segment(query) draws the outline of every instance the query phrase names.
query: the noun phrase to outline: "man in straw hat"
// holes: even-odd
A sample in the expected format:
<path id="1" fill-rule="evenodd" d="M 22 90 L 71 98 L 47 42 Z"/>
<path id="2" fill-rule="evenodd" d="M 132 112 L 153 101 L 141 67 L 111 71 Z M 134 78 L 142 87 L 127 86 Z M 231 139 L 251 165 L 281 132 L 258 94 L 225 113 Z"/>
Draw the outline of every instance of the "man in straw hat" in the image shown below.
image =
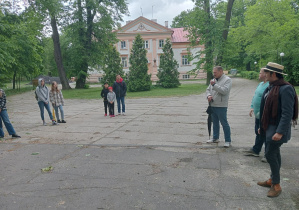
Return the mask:
<path id="1" fill-rule="evenodd" d="M 283 72 L 284 66 L 275 63 L 269 62 L 264 69 L 266 76 L 266 80 L 269 81 L 269 87 L 265 91 L 262 96 L 260 112 L 261 122 L 259 132 L 262 138 L 265 138 L 266 142 L 266 158 L 270 166 L 271 171 L 271 175 L 269 180 L 262 182 L 258 182 L 257 184 L 264 187 L 270 187 L 267 196 L 270 197 L 275 197 L 279 196 L 281 192 L 280 181 L 280 175 L 281 161 L 280 148 L 283 143 L 287 143 L 291 136 L 291 128 L 292 120 L 295 125 L 298 117 L 298 99 L 295 91 L 292 85 L 283 79 Z"/>

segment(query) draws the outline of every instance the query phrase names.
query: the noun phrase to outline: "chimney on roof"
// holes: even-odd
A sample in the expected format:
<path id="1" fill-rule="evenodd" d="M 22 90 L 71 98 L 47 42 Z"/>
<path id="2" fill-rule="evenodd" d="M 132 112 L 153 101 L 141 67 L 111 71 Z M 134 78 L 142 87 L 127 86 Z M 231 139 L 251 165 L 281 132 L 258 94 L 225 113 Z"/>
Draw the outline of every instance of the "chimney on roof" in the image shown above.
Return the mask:
<path id="1" fill-rule="evenodd" d="M 169 28 L 168 27 L 168 21 L 165 21 L 165 27 Z"/>
<path id="2" fill-rule="evenodd" d="M 151 19 L 151 21 L 155 22 L 156 23 L 157 23 L 157 19 Z"/>

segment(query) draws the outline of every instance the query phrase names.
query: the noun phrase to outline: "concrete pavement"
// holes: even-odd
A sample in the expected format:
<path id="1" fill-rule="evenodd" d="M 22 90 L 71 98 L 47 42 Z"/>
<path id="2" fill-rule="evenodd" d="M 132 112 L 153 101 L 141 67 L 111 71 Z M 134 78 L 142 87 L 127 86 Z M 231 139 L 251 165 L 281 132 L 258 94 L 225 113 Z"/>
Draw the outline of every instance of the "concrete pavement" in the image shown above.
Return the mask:
<path id="1" fill-rule="evenodd" d="M 205 94 L 170 98 L 126 99 L 126 116 L 118 116 L 114 118 L 104 117 L 102 100 L 67 100 L 64 107 L 67 123 L 56 126 L 42 126 L 38 107 L 33 92 L 9 97 L 7 107 L 12 122 L 21 139 L 11 139 L 7 136 L 0 144 L 0 209 L 239 209 L 299 209 L 299 155 L 298 126 L 292 130 L 292 140 L 281 147 L 282 157 L 281 184 L 283 192 L 278 198 L 270 198 L 266 196 L 268 189 L 257 186 L 256 182 L 268 179 L 270 171 L 269 164 L 260 162 L 261 158 L 244 156 L 243 151 L 250 148 L 254 142 L 254 119 L 248 116 L 251 100 L 258 82 L 233 77 L 233 86 L 230 97 L 228 113 L 232 134 L 232 147 L 225 150 L 222 130 L 219 144 L 210 145 L 205 143 L 208 138 Z M 54 167 L 51 172 L 42 172 L 41 168 Z M 44 118 L 49 119 L 46 113 Z"/>

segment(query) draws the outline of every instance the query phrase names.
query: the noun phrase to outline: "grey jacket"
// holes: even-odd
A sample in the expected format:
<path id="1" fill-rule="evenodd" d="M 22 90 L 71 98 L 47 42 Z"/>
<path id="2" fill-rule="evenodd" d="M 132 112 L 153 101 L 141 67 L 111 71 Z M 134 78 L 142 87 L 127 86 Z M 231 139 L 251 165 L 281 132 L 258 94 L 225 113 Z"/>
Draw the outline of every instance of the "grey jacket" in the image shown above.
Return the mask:
<path id="1" fill-rule="evenodd" d="M 213 86 L 210 84 L 207 89 L 206 92 L 206 97 L 211 96 L 213 97 L 213 101 L 211 102 L 211 106 L 214 107 L 228 107 L 229 94 L 232 86 L 232 83 L 231 78 L 230 78 L 224 74 L 216 81 L 216 82 L 214 86 Z"/>
<path id="2" fill-rule="evenodd" d="M 109 103 L 111 102 L 115 102 L 116 98 L 116 94 L 112 91 L 113 92 L 109 92 L 107 95 L 107 99 Z"/>
<path id="3" fill-rule="evenodd" d="M 49 103 L 49 90 L 46 85 L 42 86 L 41 85 L 41 81 L 44 79 L 40 78 L 38 81 L 38 87 L 36 89 L 36 93 L 38 97 L 38 102 L 41 101 L 46 102 L 44 103 Z"/>

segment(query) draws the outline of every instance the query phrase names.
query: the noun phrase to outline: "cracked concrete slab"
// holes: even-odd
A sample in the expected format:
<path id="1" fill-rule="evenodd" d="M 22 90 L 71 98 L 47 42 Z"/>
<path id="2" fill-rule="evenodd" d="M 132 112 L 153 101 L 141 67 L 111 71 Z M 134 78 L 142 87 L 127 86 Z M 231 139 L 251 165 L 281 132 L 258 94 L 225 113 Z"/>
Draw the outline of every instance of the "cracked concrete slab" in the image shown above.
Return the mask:
<path id="1" fill-rule="evenodd" d="M 268 179 L 270 171 L 268 164 L 260 162 L 261 157 L 252 157 L 244 156 L 244 150 L 250 148 L 254 141 L 254 120 L 248 116 L 251 99 L 258 82 L 233 77 L 233 86 L 229 103 L 228 118 L 232 132 L 232 147 L 223 149 L 223 134 L 221 129 L 220 144 L 205 144 L 208 138 L 206 109 L 207 104 L 204 94 L 170 98 L 126 99 L 126 116 L 104 117 L 102 100 L 66 100 L 65 111 L 66 124 L 42 126 L 37 105 L 32 92 L 10 97 L 8 97 L 8 113 L 15 128 L 22 137 L 21 139 L 12 139 L 7 136 L 0 143 L 0 160 L 1 164 L 0 179 L 0 209 L 198 209 L 299 209 L 299 154 L 298 127 L 292 130 L 292 140 L 281 147 L 282 157 L 281 182 L 283 193 L 277 198 L 271 199 L 266 196 L 268 189 L 259 187 L 255 182 Z M 50 166 L 54 169 L 48 172 L 42 172 L 41 169 Z M 48 119 L 47 113 L 44 118 Z"/>

